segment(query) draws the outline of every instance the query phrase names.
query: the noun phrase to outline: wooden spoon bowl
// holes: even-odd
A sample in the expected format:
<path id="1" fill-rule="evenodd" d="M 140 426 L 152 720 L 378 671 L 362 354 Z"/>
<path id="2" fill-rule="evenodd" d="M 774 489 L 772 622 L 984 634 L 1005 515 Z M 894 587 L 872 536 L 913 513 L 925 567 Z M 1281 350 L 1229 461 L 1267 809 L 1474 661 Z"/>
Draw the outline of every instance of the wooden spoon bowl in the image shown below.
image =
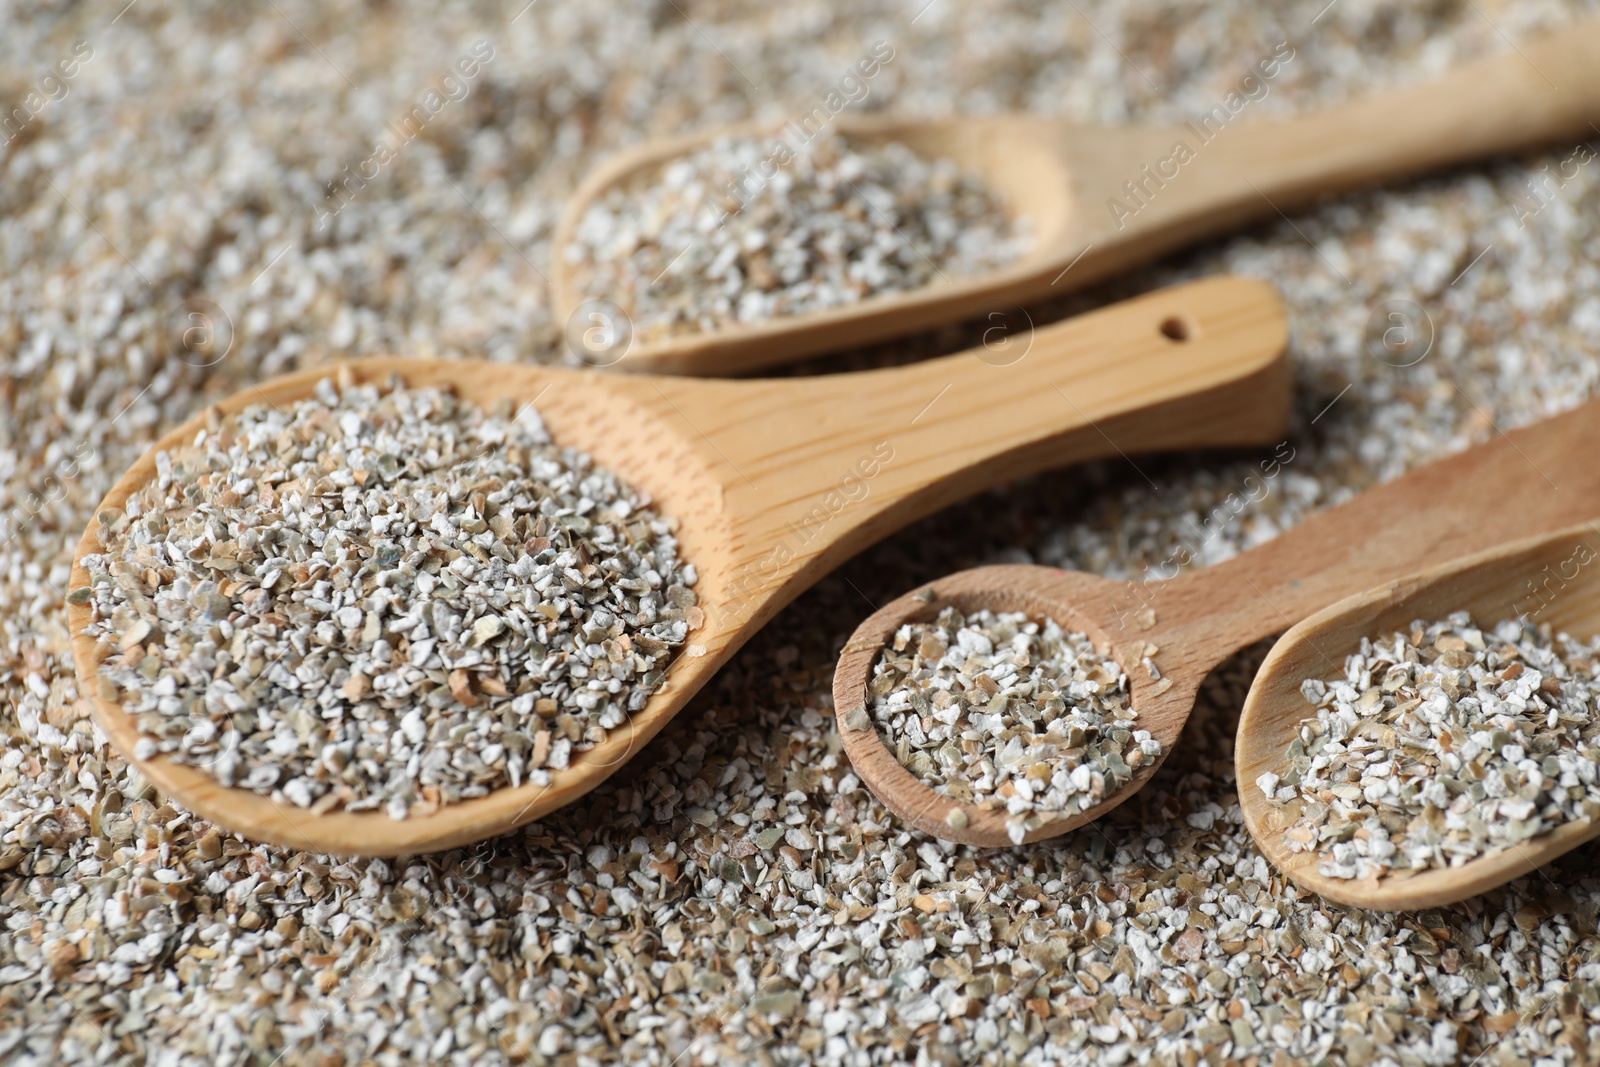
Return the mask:
<path id="1" fill-rule="evenodd" d="M 1429 83 L 1380 92 L 1343 105 L 1281 121 L 1254 121 L 1249 102 L 1171 127 L 1104 127 L 1023 114 L 936 118 L 838 115 L 828 128 L 855 142 L 899 141 L 926 158 L 944 158 L 989 183 L 1032 228 L 1031 248 L 1005 269 L 906 292 L 890 293 L 820 312 L 685 334 L 634 346 L 621 355 L 618 369 L 686 374 L 727 374 L 757 370 L 794 359 L 1015 308 L 1076 289 L 1201 239 L 1288 211 L 1326 194 L 1548 143 L 1571 144 L 1591 139 L 1600 102 L 1600 22 L 1589 22 L 1520 46 L 1517 50 L 1462 65 Z M 553 235 L 550 289 L 556 321 L 569 322 L 586 297 L 583 276 L 565 257 L 583 216 L 608 190 L 723 138 L 779 138 L 775 124 L 746 122 L 642 143 L 609 159 L 586 177 L 569 200 Z M 1276 73 L 1294 59 L 1268 53 L 1261 61 Z M 804 150 L 793 133 L 781 134 L 792 150 Z M 1178 162 L 1180 143 L 1190 155 Z"/>
<path id="2" fill-rule="evenodd" d="M 967 615 L 983 610 L 1025 614 L 1034 620 L 1053 619 L 1066 631 L 1087 634 L 1097 649 L 1115 659 L 1129 677 L 1132 707 L 1139 713 L 1138 728 L 1150 730 L 1167 753 L 1177 741 L 1197 695 L 1199 679 L 1188 673 L 1163 686 L 1141 669 L 1143 634 L 1120 625 L 1100 609 L 1114 601 L 1122 591 L 1120 583 L 1080 572 L 1025 565 L 973 568 L 934 582 L 884 606 L 860 625 L 841 653 L 834 684 L 835 711 L 871 706 L 868 689 L 878 657 L 902 624 L 931 622 L 949 606 Z M 910 824 L 942 838 L 983 846 L 1011 845 L 1004 808 L 958 800 L 933 789 L 900 763 L 880 728 L 852 729 L 841 712 L 838 718 L 843 745 L 857 773 L 889 808 Z M 1034 841 L 1064 833 L 1106 813 L 1135 794 L 1160 763 L 1156 760 L 1136 770 L 1126 786 L 1089 811 L 1070 816 L 1046 817 L 1024 839 Z"/>
<path id="3" fill-rule="evenodd" d="M 1331 878 L 1319 873 L 1319 853 L 1290 851 L 1282 835 L 1301 813 L 1298 800 L 1281 805 L 1268 800 L 1254 783 L 1262 773 L 1286 769 L 1286 750 L 1311 708 L 1298 691 L 1304 679 L 1342 676 L 1344 659 L 1363 639 L 1407 630 L 1414 619 L 1435 620 L 1464 609 L 1484 628 L 1524 615 L 1582 640 L 1600 634 L 1600 568 L 1586 565 L 1600 558 L 1600 522 L 1592 522 L 1453 561 L 1336 603 L 1295 625 L 1275 644 L 1252 685 L 1240 719 L 1236 749 L 1238 787 L 1245 824 L 1268 859 L 1301 886 L 1338 903 L 1378 910 L 1421 909 L 1449 904 L 1472 897 L 1525 874 L 1600 834 L 1600 820 L 1572 821 L 1519 844 L 1483 855 L 1460 866 L 1356 880 Z"/>
<path id="4" fill-rule="evenodd" d="M 1014 215 L 1027 218 L 1033 235 L 1029 250 L 1009 267 L 977 277 L 953 277 L 949 283 L 877 297 L 815 313 L 722 328 L 713 333 L 688 333 L 629 349 L 616 365 L 620 370 L 695 375 L 719 375 L 759 370 L 811 354 L 892 337 L 991 310 L 1012 311 L 1029 292 L 1037 294 L 1040 277 L 1060 273 L 1064 251 L 1075 253 L 1083 244 L 1066 191 L 1075 183 L 1070 163 L 1059 148 L 1064 133 L 1057 123 L 1022 116 L 936 122 L 880 117 L 840 116 L 835 121 L 836 131 L 858 146 L 898 141 L 925 158 L 948 158 L 977 173 L 1003 198 Z M 770 137 L 771 123 L 744 122 L 679 136 L 652 140 L 609 158 L 587 176 L 569 200 L 555 231 L 549 289 L 556 321 L 567 322 L 586 300 L 582 274 L 564 257 L 589 206 L 612 189 L 719 140 Z"/>
<path id="5" fill-rule="evenodd" d="M 1148 730 L 1163 746 L 1162 756 L 1139 767 L 1121 789 L 1084 813 L 1044 817 L 1024 838 L 1031 842 L 1073 830 L 1117 807 L 1145 785 L 1178 742 L 1202 683 L 1213 669 L 1240 649 L 1286 630 L 1331 603 L 1424 569 L 1435 561 L 1491 549 L 1535 530 L 1560 530 L 1600 513 L 1600 399 L 1572 411 L 1436 462 L 1299 523 L 1270 542 L 1199 571 L 1174 563 L 1175 576 L 1149 581 L 1118 581 L 1041 566 L 984 567 L 941 578 L 890 603 L 862 622 L 845 647 L 836 670 L 832 694 L 844 748 L 864 781 L 891 810 L 916 827 L 939 837 L 981 846 L 1009 846 L 1003 813 L 956 801 L 930 788 L 901 765 L 878 728 L 851 729 L 857 710 L 870 707 L 868 687 L 880 651 L 902 623 L 931 620 L 948 604 L 962 610 L 1022 611 L 1087 635 L 1122 666 L 1129 678 L 1136 728 Z M 1256 739 L 1248 720 L 1241 723 L 1238 749 L 1281 758 L 1286 738 Z M 1240 764 L 1242 791 L 1267 767 Z M 1272 464 L 1291 465 L 1295 453 L 1278 450 Z M 1142 665 L 1147 656 L 1155 663 L 1157 678 Z M 1562 611 L 1579 612 L 1580 597 Z"/>
<path id="6" fill-rule="evenodd" d="M 668 668 L 665 686 L 600 744 L 575 756 L 548 786 L 508 788 L 398 821 L 373 811 L 317 814 L 245 789 L 224 787 L 199 768 L 135 755 L 137 727 L 99 671 L 100 647 L 85 630 L 93 610 L 87 603 L 68 608 L 79 684 L 107 735 L 151 781 L 193 811 L 248 837 L 321 852 L 380 855 L 406 854 L 468 843 L 511 829 L 575 800 L 614 773 L 669 721 L 746 639 L 803 589 L 860 548 L 962 496 L 1042 468 L 1137 451 L 1260 443 L 1277 439 L 1288 420 L 1287 317 L 1277 293 L 1262 282 L 1219 278 L 1157 293 L 1038 331 L 1025 357 L 1002 367 L 986 363 L 983 350 L 870 373 L 760 382 L 626 376 L 540 367 L 412 359 L 368 359 L 345 364 L 339 372 L 358 382 L 385 382 L 396 374 L 411 386 L 448 387 L 480 406 L 534 403 L 557 443 L 578 448 L 652 496 L 660 514 L 678 519 L 681 557 L 696 566 L 703 621 Z M 226 414 L 263 402 L 283 406 L 307 397 L 335 369 L 319 367 L 244 390 L 217 405 Z M 188 445 L 209 417 L 203 412 L 167 434 L 115 484 L 98 510 L 119 507 L 156 473 L 156 454 Z M 71 587 L 90 584 L 83 557 L 102 551 L 99 521 L 91 521 L 77 550 Z M 1177 343 L 1160 326 L 1175 317 L 1198 324 L 1190 339 Z"/>

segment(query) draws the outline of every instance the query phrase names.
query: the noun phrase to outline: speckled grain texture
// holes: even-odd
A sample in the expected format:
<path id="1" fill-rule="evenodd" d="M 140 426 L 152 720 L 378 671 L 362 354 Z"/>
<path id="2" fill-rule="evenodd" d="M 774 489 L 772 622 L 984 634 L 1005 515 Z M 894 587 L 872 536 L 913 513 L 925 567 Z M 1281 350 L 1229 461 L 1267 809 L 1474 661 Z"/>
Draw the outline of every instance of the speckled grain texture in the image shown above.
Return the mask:
<path id="1" fill-rule="evenodd" d="M 576 810 L 477 848 L 394 862 L 347 862 L 246 844 L 167 806 L 110 751 L 78 709 L 62 613 L 71 548 L 111 480 L 167 426 L 259 377 L 358 353 L 565 359 L 541 280 L 561 199 L 596 159 L 648 135 L 808 109 L 874 40 L 896 49 L 861 106 L 933 113 L 1021 108 L 1107 122 L 1184 119 L 1213 103 L 1282 39 L 1297 50 L 1255 115 L 1282 114 L 1428 74 L 1580 15 L 1556 3 L 1440 2 L 1417 14 L 1374 4 L 974 3 L 700 3 L 321 6 L 299 1 L 188 10 L 119 0 L 70 8 L 13 3 L 0 10 L 0 105 L 37 111 L 0 148 L 0 736 L 0 1061 L 19 1062 L 286 1063 L 634 1059 L 650 1063 L 773 1062 L 1581 1063 L 1600 1056 L 1600 845 L 1457 907 L 1384 918 L 1327 905 L 1284 882 L 1251 845 L 1240 820 L 1231 754 L 1234 719 L 1259 651 L 1218 671 L 1176 753 L 1145 792 L 1097 826 L 1027 849 L 969 850 L 905 831 L 843 764 L 827 699 L 835 653 L 870 605 L 961 566 L 1030 559 L 1125 576 L 1184 546 L 1208 563 L 1417 463 L 1580 402 L 1600 380 L 1600 164 L 1587 164 L 1532 215 L 1527 183 L 1572 156 L 1574 145 L 1333 202 L 1044 309 L 1035 322 L 1181 278 L 1232 270 L 1281 283 L 1293 310 L 1300 393 L 1291 460 L 1271 495 L 1201 546 L 1196 523 L 1255 470 L 1256 454 L 1142 460 L 1041 477 L 954 508 L 854 562 L 779 617 L 631 768 Z M 1402 299 L 1427 312 L 1435 338 L 1426 359 L 1401 370 L 1371 357 L 1364 337 L 1375 308 Z M 982 324 L 832 361 L 857 365 L 972 345 Z M 395 152 L 393 124 L 442 87 L 420 134 Z M 441 81 L 481 40 L 492 52 L 466 85 Z M 69 80 L 40 82 L 80 39 L 93 51 Z M 191 332 L 211 317 L 217 345 Z"/>

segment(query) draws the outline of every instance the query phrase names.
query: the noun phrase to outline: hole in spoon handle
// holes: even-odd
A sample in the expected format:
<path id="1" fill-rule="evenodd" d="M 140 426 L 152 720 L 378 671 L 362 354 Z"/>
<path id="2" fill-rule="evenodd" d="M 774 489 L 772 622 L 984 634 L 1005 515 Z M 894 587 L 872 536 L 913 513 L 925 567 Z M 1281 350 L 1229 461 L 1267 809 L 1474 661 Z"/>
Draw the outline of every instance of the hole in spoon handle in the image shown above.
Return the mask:
<path id="1" fill-rule="evenodd" d="M 1198 335 L 1198 325 L 1189 317 L 1182 315 L 1172 315 L 1164 319 L 1158 327 L 1159 331 L 1163 336 L 1176 343 L 1182 343 L 1190 341 Z"/>

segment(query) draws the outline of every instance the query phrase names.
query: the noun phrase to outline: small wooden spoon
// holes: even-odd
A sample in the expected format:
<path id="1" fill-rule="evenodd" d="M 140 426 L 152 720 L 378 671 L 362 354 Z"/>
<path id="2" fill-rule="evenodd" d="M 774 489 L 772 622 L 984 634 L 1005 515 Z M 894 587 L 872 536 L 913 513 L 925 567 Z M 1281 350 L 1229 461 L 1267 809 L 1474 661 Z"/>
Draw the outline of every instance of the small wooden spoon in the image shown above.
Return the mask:
<path id="1" fill-rule="evenodd" d="M 1594 521 L 1441 565 L 1334 604 L 1292 627 L 1274 646 L 1253 683 L 1240 718 L 1236 748 L 1238 786 L 1245 823 L 1266 857 L 1302 887 L 1340 903 L 1378 910 L 1420 909 L 1462 901 L 1521 876 L 1600 834 L 1600 821 L 1586 820 L 1564 824 L 1547 833 L 1452 868 L 1360 880 L 1338 880 L 1317 873 L 1321 858 L 1314 852 L 1292 852 L 1284 845 L 1283 832 L 1299 815 L 1300 803 L 1279 805 L 1269 801 L 1253 783 L 1263 772 L 1284 770 L 1286 750 L 1310 710 L 1298 687 L 1304 679 L 1342 676 L 1344 659 L 1365 638 L 1406 630 L 1414 619 L 1434 620 L 1464 609 L 1483 627 L 1524 615 L 1582 640 L 1600 633 L 1600 569 L 1586 565 L 1600 557 L 1600 521 Z"/>
<path id="2" fill-rule="evenodd" d="M 1247 102 L 1234 118 L 1225 107 L 1182 126 L 1111 128 L 1032 116 L 971 116 L 933 120 L 839 115 L 830 128 L 859 142 L 897 141 L 929 158 L 946 158 L 988 182 L 1034 229 L 1030 253 L 1007 269 L 801 316 L 792 316 L 634 345 L 616 366 L 626 370 L 712 375 L 749 371 L 820 352 L 883 339 L 944 323 L 995 314 L 1088 284 L 1182 246 L 1303 205 L 1324 194 L 1555 142 L 1576 143 L 1594 138 L 1600 109 L 1600 22 L 1589 22 L 1521 46 L 1519 50 L 1463 65 L 1426 84 L 1383 91 L 1350 103 L 1283 121 L 1253 121 Z M 554 234 L 550 289 L 557 321 L 569 321 L 586 296 L 580 274 L 565 258 L 583 214 L 610 188 L 724 137 L 775 137 L 771 123 L 744 123 L 643 143 L 604 162 L 574 191 Z M 1194 154 L 1186 163 L 1173 162 L 1180 141 Z"/>
<path id="3" fill-rule="evenodd" d="M 100 647 L 86 631 L 88 604 L 68 609 L 78 680 L 102 728 L 153 783 L 196 813 L 249 837 L 322 852 L 379 855 L 412 853 L 473 842 L 510 829 L 577 799 L 612 774 L 668 722 L 745 640 L 802 590 L 860 548 L 956 499 L 1017 475 L 1121 452 L 1262 443 L 1279 439 L 1288 421 L 1287 311 L 1271 286 L 1249 279 L 1214 279 L 1159 292 L 1038 331 L 1024 357 L 1003 367 L 987 363 L 985 350 L 869 373 L 763 382 L 634 377 L 543 367 L 414 359 L 368 359 L 345 364 L 342 372 L 369 383 L 399 375 L 412 386 L 449 386 L 479 405 L 534 402 L 557 443 L 578 447 L 653 496 L 663 514 L 678 519 L 682 557 L 696 565 L 703 620 L 669 668 L 667 683 L 643 708 L 546 785 L 509 788 L 396 822 L 379 812 L 315 814 L 243 789 L 223 787 L 201 769 L 134 755 L 138 729 L 98 670 Z M 156 473 L 156 454 L 190 444 L 208 416 L 203 412 L 167 434 L 116 483 L 99 509 L 118 508 Z M 218 405 L 225 414 L 262 402 L 284 405 L 306 397 L 335 369 L 321 367 L 246 389 Z M 72 588 L 90 584 L 82 558 L 102 550 L 98 520 L 86 530 L 73 565 Z"/>
<path id="4" fill-rule="evenodd" d="M 1083 573 L 1038 566 L 992 566 L 960 572 L 895 600 L 865 620 L 847 642 L 837 666 L 833 692 L 844 747 L 861 778 L 891 810 L 921 830 L 955 841 L 984 846 L 1009 845 L 1004 811 L 960 802 L 935 791 L 901 765 L 876 726 L 859 730 L 849 725 L 869 703 L 867 687 L 880 652 L 902 623 L 932 621 L 946 605 L 967 613 L 985 609 L 1052 618 L 1069 631 L 1086 633 L 1127 671 L 1138 727 L 1150 731 L 1170 755 L 1193 708 L 1200 685 L 1212 669 L 1241 648 L 1291 627 L 1329 604 L 1445 560 L 1500 545 L 1536 530 L 1557 530 L 1600 515 L 1600 399 L 1575 410 L 1418 469 L 1338 507 L 1316 514 L 1273 540 L 1224 562 L 1153 582 L 1115 581 Z M 1148 782 L 1160 759 L 1140 766 L 1123 788 L 1084 813 L 1047 818 L 1024 838 L 1032 842 L 1072 830 L 1119 806 Z M 1155 678 L 1140 664 L 1149 655 L 1161 676 Z M 1241 784 L 1261 773 L 1241 770 Z M 1241 722 L 1240 751 L 1244 751 L 1247 729 Z M 1265 750 L 1283 752 L 1285 741 Z"/>

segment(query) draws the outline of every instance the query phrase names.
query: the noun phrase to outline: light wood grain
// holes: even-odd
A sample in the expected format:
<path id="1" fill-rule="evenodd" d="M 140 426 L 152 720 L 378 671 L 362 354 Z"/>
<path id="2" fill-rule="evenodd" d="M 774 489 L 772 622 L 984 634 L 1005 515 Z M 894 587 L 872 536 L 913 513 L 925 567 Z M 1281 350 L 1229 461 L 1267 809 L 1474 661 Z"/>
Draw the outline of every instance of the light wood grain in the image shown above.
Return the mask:
<path id="1" fill-rule="evenodd" d="M 1025 839 L 1039 840 L 1070 831 L 1110 811 L 1142 788 L 1179 741 L 1201 684 L 1212 669 L 1239 649 L 1285 630 L 1332 603 L 1447 561 L 1494 548 L 1541 531 L 1556 531 L 1600 516 L 1600 399 L 1572 411 L 1435 462 L 1304 521 L 1268 543 L 1216 565 L 1145 583 L 1116 582 L 1077 572 L 1030 566 L 988 567 L 962 572 L 902 596 L 865 620 L 849 640 L 836 671 L 833 693 L 845 749 L 864 780 L 891 810 L 921 829 L 940 837 L 985 846 L 1009 845 L 1003 815 L 945 799 L 901 767 L 878 730 L 850 731 L 842 719 L 852 708 L 864 706 L 871 668 L 885 639 L 904 621 L 930 619 L 945 602 L 970 610 L 1024 610 L 1088 634 L 1128 671 L 1139 724 L 1163 744 L 1164 756 L 1139 768 L 1123 789 L 1086 813 L 1046 820 Z M 1151 644 L 1162 680 L 1151 680 L 1137 664 Z M 953 807 L 963 807 L 967 825 L 958 831 L 945 821 Z M 931 589 L 931 604 L 918 595 Z M 1241 723 L 1240 751 L 1247 740 Z"/>
<path id="2" fill-rule="evenodd" d="M 910 366 L 860 374 L 763 382 L 640 377 L 547 368 L 409 359 L 369 359 L 345 365 L 358 381 L 381 381 L 397 374 L 413 386 L 450 386 L 477 404 L 534 402 L 557 442 L 581 448 L 653 496 L 662 513 L 679 519 L 681 553 L 699 569 L 698 591 L 706 617 L 647 706 L 545 785 L 507 789 L 397 822 L 377 812 L 316 815 L 244 790 L 222 787 L 203 772 L 162 758 L 135 759 L 136 726 L 98 674 L 98 645 L 84 632 L 89 607 L 68 610 L 80 686 L 109 737 L 157 786 L 197 813 L 249 837 L 322 852 L 382 855 L 411 853 L 472 842 L 521 825 L 581 797 L 638 752 L 756 629 L 817 578 L 871 542 L 964 495 L 1043 468 L 1126 452 L 1267 442 L 1282 434 L 1288 415 L 1287 317 L 1277 293 L 1257 280 L 1215 279 L 1160 292 L 1038 331 L 1026 356 L 1010 366 L 990 366 L 981 350 Z M 218 406 L 228 413 L 262 401 L 283 405 L 307 396 L 332 367 L 298 373 L 237 394 Z M 164 436 L 111 490 L 101 507 L 118 507 L 154 474 L 156 453 L 189 442 L 205 420 L 204 412 Z M 74 560 L 73 588 L 88 584 L 82 556 L 100 550 L 97 522 L 91 521 Z M 1191 340 L 1177 343 L 1162 334 L 1160 324 L 1174 316 L 1197 324 Z"/>
<path id="3" fill-rule="evenodd" d="M 1002 192 L 1015 211 L 1031 220 L 1036 240 L 1031 252 L 1007 269 L 905 293 L 887 294 L 841 308 L 636 345 L 617 365 L 622 370 L 716 375 L 754 370 L 817 353 L 997 312 L 1079 288 L 1193 242 L 1289 211 L 1323 196 L 1456 164 L 1550 144 L 1575 146 L 1593 139 L 1600 105 L 1600 22 L 1587 22 L 1458 68 L 1426 84 L 1383 91 L 1350 103 L 1282 121 L 1259 121 L 1250 102 L 1205 141 L 1189 126 L 1110 128 L 1028 116 L 957 117 L 937 120 L 841 115 L 834 122 L 839 133 L 862 142 L 898 140 L 924 156 L 952 159 Z M 581 281 L 563 255 L 586 208 L 609 188 L 722 137 L 773 137 L 771 126 L 744 123 L 646 143 L 610 159 L 585 179 L 569 201 L 555 233 L 550 293 L 560 322 L 582 302 Z M 1193 160 L 1159 170 L 1181 140 L 1193 151 Z M 1131 181 L 1144 187 L 1135 200 L 1123 184 Z M 1131 215 L 1112 211 L 1114 199 L 1135 210 Z"/>
<path id="4" fill-rule="evenodd" d="M 1285 750 L 1311 709 L 1298 690 L 1303 679 L 1343 676 L 1343 657 L 1356 650 L 1361 639 L 1407 630 L 1414 619 L 1435 620 L 1465 609 L 1484 627 L 1515 617 L 1539 602 L 1528 590 L 1551 583 L 1536 621 L 1586 640 L 1600 632 L 1599 520 L 1442 565 L 1337 603 L 1296 625 L 1276 643 L 1253 683 L 1240 719 L 1236 756 L 1241 806 L 1247 827 L 1266 856 L 1299 885 L 1339 903 L 1380 910 L 1421 909 L 1465 900 L 1527 873 L 1600 834 L 1600 821 L 1581 820 L 1457 867 L 1405 876 L 1343 881 L 1318 874 L 1319 856 L 1313 852 L 1292 852 L 1284 846 L 1283 831 L 1299 816 L 1300 803 L 1278 805 L 1268 801 L 1253 783 L 1262 773 L 1286 769 Z M 1574 562 L 1584 557 L 1592 561 L 1585 567 Z"/>

